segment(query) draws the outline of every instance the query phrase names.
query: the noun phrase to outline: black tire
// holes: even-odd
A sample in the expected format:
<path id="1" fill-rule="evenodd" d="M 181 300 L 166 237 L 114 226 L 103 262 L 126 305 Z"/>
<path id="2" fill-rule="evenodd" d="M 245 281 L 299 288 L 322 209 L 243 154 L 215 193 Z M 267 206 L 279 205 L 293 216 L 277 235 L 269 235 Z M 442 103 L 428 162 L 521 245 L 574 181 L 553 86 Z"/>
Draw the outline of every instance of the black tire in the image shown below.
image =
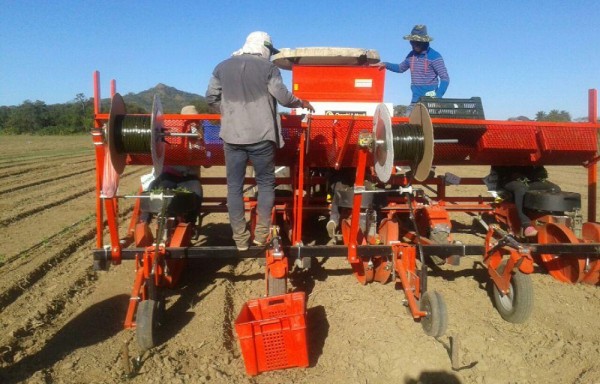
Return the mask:
<path id="1" fill-rule="evenodd" d="M 149 350 L 155 346 L 155 331 L 159 324 L 157 320 L 159 316 L 159 302 L 152 300 L 144 300 L 139 303 L 136 314 L 136 337 L 138 345 L 142 351 Z"/>
<path id="2" fill-rule="evenodd" d="M 530 275 L 524 274 L 517 270 L 512 272 L 509 291 L 507 295 L 502 295 L 499 289 L 493 283 L 493 298 L 495 306 L 503 319 L 512 323 L 524 323 L 530 316 L 533 309 L 533 287 Z M 504 260 L 497 269 L 498 274 L 503 274 L 508 260 Z"/>
<path id="3" fill-rule="evenodd" d="M 438 337 L 442 336 L 446 331 L 448 323 L 446 306 L 443 298 L 437 291 L 426 291 L 423 295 L 420 302 L 420 309 L 428 314 L 421 318 L 420 321 L 425 333 L 429 336 Z"/>

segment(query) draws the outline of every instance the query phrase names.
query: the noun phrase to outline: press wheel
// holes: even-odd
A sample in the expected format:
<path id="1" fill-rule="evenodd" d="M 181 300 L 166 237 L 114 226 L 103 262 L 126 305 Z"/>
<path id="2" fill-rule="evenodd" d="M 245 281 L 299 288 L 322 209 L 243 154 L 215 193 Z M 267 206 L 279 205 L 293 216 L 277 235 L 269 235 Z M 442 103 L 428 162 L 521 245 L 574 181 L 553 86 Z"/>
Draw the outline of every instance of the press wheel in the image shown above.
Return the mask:
<path id="1" fill-rule="evenodd" d="M 504 294 L 493 284 L 493 299 L 496 307 L 502 318 L 507 321 L 513 323 L 523 323 L 529 318 L 533 308 L 533 288 L 530 275 L 524 274 L 518 271 L 512 272 L 508 294 Z M 508 260 L 504 260 L 497 269 L 498 274 L 502 275 Z"/>
<path id="2" fill-rule="evenodd" d="M 577 283 L 583 279 L 585 266 L 585 258 L 581 257 L 561 257 L 557 255 L 549 254 L 543 254 L 539 256 L 551 276 L 560 281 L 568 283 Z M 541 244 L 572 244 L 580 242 L 571 230 L 562 224 L 549 223 L 538 229 L 538 242 Z"/>
<path id="3" fill-rule="evenodd" d="M 584 276 L 580 282 L 595 285 L 600 285 L 600 259 L 590 259 L 588 268 L 587 272 L 584 272 Z M 582 234 L 584 241 L 589 241 L 595 243 L 600 243 L 600 223 L 595 223 L 587 222 L 583 224 L 582 230 Z"/>
<path id="4" fill-rule="evenodd" d="M 152 348 L 156 345 L 156 341 L 155 332 L 160 324 L 161 310 L 161 306 L 159 301 L 151 300 L 143 300 L 138 304 L 136 316 L 136 337 L 138 345 L 143 352 Z"/>
<path id="5" fill-rule="evenodd" d="M 445 332 L 447 328 L 447 312 L 445 302 L 441 294 L 435 291 L 428 291 L 423 294 L 420 303 L 420 309 L 426 313 L 426 315 L 420 319 L 421 324 L 425 333 L 429 336 L 438 337 L 442 336 Z"/>
<path id="6" fill-rule="evenodd" d="M 356 263 L 351 264 L 355 278 L 363 285 L 365 285 L 374 281 L 375 273 L 374 265 L 368 261 L 363 260 Z"/>

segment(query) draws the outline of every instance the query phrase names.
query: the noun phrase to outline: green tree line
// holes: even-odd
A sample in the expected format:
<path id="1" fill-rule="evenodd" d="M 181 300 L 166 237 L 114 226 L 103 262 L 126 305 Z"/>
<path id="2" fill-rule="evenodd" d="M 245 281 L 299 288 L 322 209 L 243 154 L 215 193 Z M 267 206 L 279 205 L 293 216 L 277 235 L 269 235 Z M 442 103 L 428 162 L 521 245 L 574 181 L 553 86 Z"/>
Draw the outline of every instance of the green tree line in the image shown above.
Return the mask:
<path id="1" fill-rule="evenodd" d="M 44 102 L 39 100 L 35 102 L 28 100 L 17 106 L 0 106 L 0 133 L 5 134 L 27 134 L 50 135 L 63 135 L 89 132 L 93 124 L 93 104 L 92 99 L 86 98 L 84 94 L 77 94 L 74 100 L 69 103 L 48 105 Z"/>
<path id="2" fill-rule="evenodd" d="M 83 93 L 78 93 L 72 101 L 62 104 L 55 104 L 49 105 L 42 101 L 32 101 L 28 100 L 17 106 L 0 106 L 0 134 L 64 135 L 88 133 L 94 124 L 93 115 L 93 98 L 86 98 Z M 163 105 L 163 113 L 179 113 L 182 106 L 191 104 L 195 105 L 199 113 L 208 113 L 208 106 L 203 98 L 168 94 L 162 98 L 167 101 Z M 130 94 L 125 96 L 126 110 L 128 114 L 148 114 L 152 108 L 152 97 L 146 100 L 138 95 Z M 105 98 L 102 102 L 102 112 L 107 113 L 110 109 L 110 100 Z M 168 103 L 173 99 L 172 106 Z"/>

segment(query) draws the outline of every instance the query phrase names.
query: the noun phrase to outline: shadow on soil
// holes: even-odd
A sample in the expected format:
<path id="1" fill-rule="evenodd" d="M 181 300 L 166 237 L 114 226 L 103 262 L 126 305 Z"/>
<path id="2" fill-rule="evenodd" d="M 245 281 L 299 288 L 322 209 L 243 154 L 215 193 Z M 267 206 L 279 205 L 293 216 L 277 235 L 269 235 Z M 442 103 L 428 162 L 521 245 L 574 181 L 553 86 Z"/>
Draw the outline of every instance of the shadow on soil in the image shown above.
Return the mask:
<path id="1" fill-rule="evenodd" d="M 319 357 L 323 354 L 323 350 L 329 331 L 330 326 L 327 317 L 326 312 L 324 307 L 319 305 L 314 307 L 308 308 L 307 313 L 307 318 L 306 322 L 307 326 L 308 348 L 309 354 L 309 366 L 313 367 L 317 365 Z"/>
<path id="2" fill-rule="evenodd" d="M 221 269 L 226 265 L 231 264 L 235 265 L 238 261 L 232 258 L 222 259 L 211 258 L 213 259 L 197 259 L 188 260 L 180 281 L 176 288 L 169 292 L 173 296 L 177 295 L 177 299 L 167 307 L 165 318 L 165 324 L 158 329 L 156 342 L 158 347 L 175 336 L 192 320 L 194 313 L 190 311 L 194 304 L 200 302 L 213 291 L 215 279 L 219 277 Z M 209 223 L 202 226 L 200 232 L 203 238 L 196 246 L 219 246 L 234 245 L 231 235 L 231 228 L 229 224 L 215 223 Z M 220 276 L 226 278 L 228 276 Z"/>
<path id="3" fill-rule="evenodd" d="M 443 371 L 422 371 L 418 378 L 409 378 L 405 379 L 405 384 L 436 384 L 440 383 L 451 384 L 461 384 L 460 379 L 454 374 L 449 372 Z"/>
<path id="4" fill-rule="evenodd" d="M 52 366 L 77 349 L 96 344 L 111 338 L 121 331 L 129 300 L 128 295 L 118 295 L 91 306 L 61 328 L 59 332 L 50 339 L 39 352 L 25 357 L 16 363 L 6 368 L 0 370 L 0 378 L 2 383 L 16 383 L 28 379 L 32 373 Z"/>

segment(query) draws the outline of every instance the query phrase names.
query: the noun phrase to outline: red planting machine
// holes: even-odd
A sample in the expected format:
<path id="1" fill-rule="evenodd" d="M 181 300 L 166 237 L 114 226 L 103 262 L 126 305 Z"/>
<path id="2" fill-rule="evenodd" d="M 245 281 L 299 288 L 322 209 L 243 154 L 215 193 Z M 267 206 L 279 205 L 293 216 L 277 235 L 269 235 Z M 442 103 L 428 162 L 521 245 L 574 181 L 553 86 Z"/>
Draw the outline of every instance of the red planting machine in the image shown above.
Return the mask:
<path id="1" fill-rule="evenodd" d="M 224 166 L 223 146 L 218 136 L 220 115 L 165 114 L 157 97 L 150 115 L 129 115 L 113 81 L 111 85 L 112 101 L 109 114 L 100 111 L 99 73 L 94 73 L 96 177 L 97 248 L 94 252 L 95 267 L 102 270 L 125 260 L 135 260 L 136 272 L 125 328 L 136 328 L 137 340 L 142 349 L 152 348 L 159 316 L 165 310 L 161 290 L 175 287 L 186 263 L 205 258 L 265 258 L 266 297 L 288 295 L 287 278 L 294 269 L 308 269 L 315 257 L 345 257 L 360 284 L 393 282 L 404 291 L 406 307 L 429 336 L 442 336 L 448 323 L 443 296 L 427 288 L 427 268 L 444 268 L 442 264 L 458 262 L 464 255 L 481 255 L 493 285 L 493 299 L 501 316 L 509 322 L 525 322 L 532 311 L 533 293 L 530 275 L 536 262 L 559 281 L 600 285 L 600 225 L 597 221 L 597 165 L 599 154 L 596 90 L 589 90 L 589 122 L 485 121 L 480 99 L 425 99 L 406 117 L 392 117 L 392 106 L 382 103 L 385 71 L 369 64 L 380 60 L 375 50 L 331 49 L 302 49 L 283 51 L 273 59 L 280 68 L 292 70 L 293 93 L 312 102 L 317 112 L 306 116 L 295 110 L 280 116 L 285 146 L 276 156 L 276 166 L 289 169 L 289 177 L 278 178 L 278 184 L 291 186 L 292 193 L 277 196 L 273 212 L 273 227 L 269 245 L 239 252 L 234 245 L 194 246 L 194 225 L 166 215 L 165 206 L 177 200 L 180 206 L 186 206 L 186 194 L 180 191 L 144 192 L 130 196 L 137 199 L 128 230 L 120 234 L 118 200 L 127 197 L 117 193 L 118 179 L 126 165 L 152 165 L 157 175 L 164 165 Z M 435 165 L 533 165 L 582 166 L 587 169 L 588 196 L 587 221 L 582 219 L 580 195 L 568 192 L 528 193 L 525 207 L 538 231 L 537 239 L 522 238 L 514 203 L 481 196 L 448 196 L 447 185 L 483 185 L 482 178 L 434 175 Z M 322 223 L 322 233 L 326 234 L 325 222 L 313 219 L 328 215 L 330 209 L 329 182 L 339 172 L 352 175 L 347 190 L 338 194 L 341 219 L 333 243 L 309 238 L 315 222 Z M 453 240 L 451 214 L 462 211 L 482 219 L 488 231 L 483 244 L 465 245 Z M 157 225 L 153 233 L 135 233 L 140 207 L 157 213 Z M 202 213 L 225 212 L 225 193 L 220 197 L 207 197 L 202 204 Z M 289 366 L 307 366 L 306 358 L 273 366 L 246 367 L 249 373 Z M 200 178 L 202 185 L 227 185 L 224 176 Z M 246 207 L 252 223 L 256 213 L 256 199 L 246 198 Z M 201 128 L 201 135 L 188 129 L 193 122 Z M 108 229 L 108 245 L 103 240 L 105 225 Z M 146 236 L 147 242 L 135 240 Z"/>

